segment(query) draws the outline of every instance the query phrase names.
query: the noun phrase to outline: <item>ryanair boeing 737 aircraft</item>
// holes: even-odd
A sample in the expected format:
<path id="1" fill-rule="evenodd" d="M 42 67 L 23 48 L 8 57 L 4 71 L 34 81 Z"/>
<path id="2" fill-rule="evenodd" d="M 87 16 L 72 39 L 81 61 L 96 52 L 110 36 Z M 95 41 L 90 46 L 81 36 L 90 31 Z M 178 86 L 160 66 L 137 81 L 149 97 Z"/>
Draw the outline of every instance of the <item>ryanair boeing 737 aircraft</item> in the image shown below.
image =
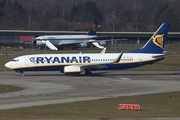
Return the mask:
<path id="1" fill-rule="evenodd" d="M 152 64 L 165 58 L 165 52 L 163 52 L 169 28 L 169 23 L 163 23 L 159 28 L 152 36 L 146 44 L 141 48 L 128 53 L 122 53 L 124 52 L 116 53 L 99 53 L 71 54 L 43 54 L 25 55 L 18 57 L 15 58 L 11 61 L 6 63 L 5 66 L 10 69 L 14 70 L 17 72 L 21 73 L 22 77 L 24 75 L 23 71 L 61 71 L 62 73 L 69 74 L 79 74 L 85 71 L 85 75 L 92 75 L 91 71 L 102 70 L 117 70 L 131 68 L 137 67 L 149 64 Z"/>

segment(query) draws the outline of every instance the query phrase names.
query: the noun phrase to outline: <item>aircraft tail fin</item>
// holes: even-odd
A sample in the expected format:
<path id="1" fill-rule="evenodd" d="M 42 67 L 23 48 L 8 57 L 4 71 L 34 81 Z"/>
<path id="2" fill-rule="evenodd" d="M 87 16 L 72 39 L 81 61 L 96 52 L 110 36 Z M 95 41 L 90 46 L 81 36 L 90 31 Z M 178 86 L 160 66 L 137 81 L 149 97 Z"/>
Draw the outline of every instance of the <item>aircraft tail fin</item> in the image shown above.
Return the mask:
<path id="1" fill-rule="evenodd" d="M 86 34 L 89 35 L 96 35 L 97 23 L 97 17 L 95 16 L 91 25 L 88 33 Z"/>
<path id="2" fill-rule="evenodd" d="M 152 36 L 145 45 L 141 48 L 137 50 L 132 51 L 132 53 L 158 53 L 156 54 L 161 53 L 159 54 L 163 53 L 163 51 L 166 41 L 168 32 L 170 25 L 169 23 L 163 23 L 158 29 Z"/>

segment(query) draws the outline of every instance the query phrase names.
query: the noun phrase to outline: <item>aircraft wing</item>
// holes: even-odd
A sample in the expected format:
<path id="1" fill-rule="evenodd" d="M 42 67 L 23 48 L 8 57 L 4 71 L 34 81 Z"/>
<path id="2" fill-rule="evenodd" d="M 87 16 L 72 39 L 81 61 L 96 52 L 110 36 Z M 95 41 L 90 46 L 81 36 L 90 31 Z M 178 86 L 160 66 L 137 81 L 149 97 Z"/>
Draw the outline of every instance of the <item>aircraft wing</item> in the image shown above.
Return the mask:
<path id="1" fill-rule="evenodd" d="M 117 37 L 105 37 L 101 36 L 103 37 L 94 37 L 90 39 L 87 43 L 91 43 L 95 46 L 100 49 L 104 49 L 104 46 L 99 44 L 101 43 L 99 42 L 105 42 L 106 43 L 108 41 L 119 41 L 128 40 L 124 38 L 125 39 L 120 39 Z"/>
<path id="2" fill-rule="evenodd" d="M 115 37 L 112 39 L 112 37 L 103 36 L 101 37 L 92 37 L 91 39 L 89 38 L 91 40 L 85 41 L 81 40 L 83 41 L 75 41 L 77 40 L 72 41 L 68 41 L 60 42 L 59 45 L 66 45 L 69 44 L 67 45 L 73 44 L 77 44 L 86 42 L 90 43 L 104 41 L 113 41 L 124 40 L 128 40 L 124 38 L 125 39 L 119 39 Z"/>
<path id="3" fill-rule="evenodd" d="M 81 41 L 71 41 L 73 42 L 69 41 L 71 42 L 59 42 L 58 46 L 59 45 L 72 45 L 70 44 L 74 45 L 72 44 L 78 44 L 83 42 Z"/>
<path id="4" fill-rule="evenodd" d="M 96 63 L 97 64 L 91 64 L 81 65 L 79 66 L 83 69 L 100 69 L 108 67 L 105 65 L 108 63 L 104 63 L 100 64 Z"/>
<path id="5" fill-rule="evenodd" d="M 115 60 L 116 61 L 103 63 L 97 63 L 87 64 L 83 65 L 85 64 L 79 66 L 83 69 L 98 69 L 107 68 L 106 64 L 113 63 L 118 63 L 120 60 L 123 54 L 123 52 L 121 52 L 117 57 Z"/>
<path id="6" fill-rule="evenodd" d="M 125 39 L 120 39 L 117 37 L 102 36 L 98 37 L 94 36 L 96 37 L 88 38 L 89 40 L 84 41 L 82 40 L 73 40 L 69 41 L 59 42 L 58 45 L 80 45 L 81 46 L 86 45 L 90 43 L 94 45 L 95 46 L 100 49 L 104 49 L 104 46 L 99 44 L 101 43 L 99 42 L 114 41 L 118 41 L 122 40 L 120 41 L 126 40 L 128 39 L 123 38 Z"/>
<path id="7" fill-rule="evenodd" d="M 126 40 L 128 39 L 124 38 L 123 39 L 118 37 L 104 36 L 100 36 L 96 37 L 93 37 L 92 40 L 99 41 L 118 41 L 121 40 L 119 41 L 123 40 L 121 41 Z"/>
<path id="8" fill-rule="evenodd" d="M 54 50 L 58 50 L 48 39 L 45 43 L 45 44 L 49 49 Z"/>

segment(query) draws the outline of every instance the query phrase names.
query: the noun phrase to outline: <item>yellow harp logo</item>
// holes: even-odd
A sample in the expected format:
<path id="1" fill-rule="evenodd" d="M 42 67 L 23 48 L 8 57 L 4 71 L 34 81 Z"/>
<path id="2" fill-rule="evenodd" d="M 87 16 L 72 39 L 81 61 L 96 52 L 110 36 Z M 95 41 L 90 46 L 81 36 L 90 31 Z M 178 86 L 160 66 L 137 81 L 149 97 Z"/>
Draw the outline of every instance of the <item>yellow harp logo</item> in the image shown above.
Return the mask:
<path id="1" fill-rule="evenodd" d="M 164 36 L 163 38 L 163 36 L 165 35 L 155 35 L 157 36 L 153 36 L 152 39 L 153 39 L 153 43 L 163 49 Z"/>
<path id="2" fill-rule="evenodd" d="M 92 30 L 95 31 L 96 31 L 96 24 L 93 24 L 92 26 Z"/>

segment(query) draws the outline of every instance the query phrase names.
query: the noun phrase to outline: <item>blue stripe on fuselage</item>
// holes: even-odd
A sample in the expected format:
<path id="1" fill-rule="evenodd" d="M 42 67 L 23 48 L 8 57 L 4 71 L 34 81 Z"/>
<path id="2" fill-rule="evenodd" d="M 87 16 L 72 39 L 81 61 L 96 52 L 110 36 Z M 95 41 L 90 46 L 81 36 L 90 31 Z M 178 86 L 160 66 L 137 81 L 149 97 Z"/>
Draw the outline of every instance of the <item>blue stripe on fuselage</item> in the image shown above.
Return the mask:
<path id="1" fill-rule="evenodd" d="M 160 59 L 155 60 L 144 62 L 129 63 L 123 64 L 106 64 L 107 68 L 100 69 L 103 70 L 116 70 L 125 69 L 137 67 L 142 66 L 149 64 L 152 64 L 165 58 L 162 58 Z M 21 68 L 13 69 L 18 72 L 25 71 L 63 71 L 65 66 L 60 66 L 56 65 L 58 66 L 46 66 L 34 67 L 30 67 L 30 66 L 25 68 Z M 96 70 L 98 69 L 90 69 L 91 71 Z"/>

